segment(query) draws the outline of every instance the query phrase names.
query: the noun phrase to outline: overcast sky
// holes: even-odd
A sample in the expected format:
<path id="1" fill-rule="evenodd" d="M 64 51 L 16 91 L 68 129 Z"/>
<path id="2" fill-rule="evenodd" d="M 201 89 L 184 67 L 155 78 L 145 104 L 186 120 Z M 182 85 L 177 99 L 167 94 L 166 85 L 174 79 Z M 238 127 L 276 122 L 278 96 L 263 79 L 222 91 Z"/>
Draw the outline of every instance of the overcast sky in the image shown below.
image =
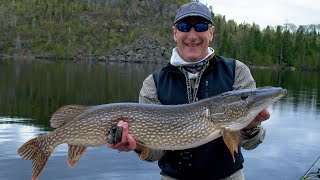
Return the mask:
<path id="1" fill-rule="evenodd" d="M 265 28 L 268 24 L 274 27 L 278 25 L 282 25 L 287 22 L 295 24 L 296 26 L 303 25 L 316 24 L 320 24 L 320 0 L 201 0 L 199 1 L 205 4 L 212 5 L 215 14 L 225 15 L 227 20 L 231 19 L 235 20 L 239 24 L 245 22 L 251 24 L 254 22 L 259 25 L 261 29 Z"/>

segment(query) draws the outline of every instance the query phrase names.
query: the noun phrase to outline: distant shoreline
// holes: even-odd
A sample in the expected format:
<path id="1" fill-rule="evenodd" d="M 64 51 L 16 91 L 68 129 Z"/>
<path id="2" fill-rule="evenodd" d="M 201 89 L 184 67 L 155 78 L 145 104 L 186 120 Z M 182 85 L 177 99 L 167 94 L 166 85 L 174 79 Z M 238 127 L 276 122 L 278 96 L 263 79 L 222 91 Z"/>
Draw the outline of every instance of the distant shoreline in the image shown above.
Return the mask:
<path id="1" fill-rule="evenodd" d="M 4 54 L 0 54 L 0 60 L 8 60 L 12 59 L 19 60 L 34 60 L 55 61 L 69 61 L 96 62 L 102 62 L 106 63 L 110 62 L 117 63 L 128 63 L 149 64 L 166 64 L 169 62 L 164 60 L 158 61 L 145 61 L 136 59 L 134 60 L 118 59 L 115 57 L 108 56 L 108 58 L 104 57 L 86 56 L 86 58 L 67 57 L 63 57 L 43 56 L 21 56 Z M 275 65 L 273 66 L 268 66 L 250 65 L 246 64 L 250 69 L 269 70 L 278 70 L 299 71 L 315 71 L 313 70 L 299 70 L 294 67 L 280 67 Z"/>

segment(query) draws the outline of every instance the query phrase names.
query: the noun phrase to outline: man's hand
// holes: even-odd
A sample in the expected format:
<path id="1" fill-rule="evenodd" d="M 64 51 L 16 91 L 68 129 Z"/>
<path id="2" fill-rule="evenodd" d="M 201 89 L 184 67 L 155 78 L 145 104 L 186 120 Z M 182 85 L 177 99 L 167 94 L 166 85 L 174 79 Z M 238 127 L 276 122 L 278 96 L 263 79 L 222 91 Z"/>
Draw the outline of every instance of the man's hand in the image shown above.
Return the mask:
<path id="1" fill-rule="evenodd" d="M 267 109 L 263 109 L 253 120 L 250 124 L 249 124 L 243 129 L 251 129 L 256 127 L 260 125 L 261 123 L 262 122 L 270 118 L 270 113 Z"/>
<path id="2" fill-rule="evenodd" d="M 111 148 L 116 149 L 120 152 L 122 151 L 129 152 L 127 151 L 137 150 L 139 151 L 140 149 L 137 145 L 135 140 L 133 136 L 130 133 L 129 135 L 128 127 L 128 123 L 123 121 L 119 121 L 117 125 L 117 128 L 120 129 L 122 128 L 122 135 L 121 142 L 120 142 L 116 144 L 111 144 L 107 142 L 106 143 L 107 146 Z"/>

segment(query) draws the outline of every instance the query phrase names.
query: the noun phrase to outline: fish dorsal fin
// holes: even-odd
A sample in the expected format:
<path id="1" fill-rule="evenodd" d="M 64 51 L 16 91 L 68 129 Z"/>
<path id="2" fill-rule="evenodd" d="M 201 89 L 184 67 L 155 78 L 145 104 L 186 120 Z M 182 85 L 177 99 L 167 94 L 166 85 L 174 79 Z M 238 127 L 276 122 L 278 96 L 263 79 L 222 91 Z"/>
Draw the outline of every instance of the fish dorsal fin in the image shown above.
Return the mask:
<path id="1" fill-rule="evenodd" d="M 51 127 L 56 128 L 60 127 L 76 117 L 77 116 L 86 110 L 90 108 L 90 106 L 74 105 L 68 105 L 60 108 L 53 114 L 50 120 L 50 123 Z"/>
<path id="2" fill-rule="evenodd" d="M 68 148 L 68 164 L 70 167 L 74 167 L 77 162 L 79 161 L 83 154 L 86 150 L 87 148 L 88 147 L 84 146 L 71 145 L 69 143 Z"/>

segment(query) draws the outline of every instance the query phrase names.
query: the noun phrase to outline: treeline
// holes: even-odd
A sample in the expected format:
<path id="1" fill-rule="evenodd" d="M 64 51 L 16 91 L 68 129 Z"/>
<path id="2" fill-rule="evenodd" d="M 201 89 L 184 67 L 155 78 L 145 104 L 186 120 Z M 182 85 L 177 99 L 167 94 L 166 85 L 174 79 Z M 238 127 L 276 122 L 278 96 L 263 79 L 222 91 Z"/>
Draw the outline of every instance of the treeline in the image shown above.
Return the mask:
<path id="1" fill-rule="evenodd" d="M 2 0 L 0 6 L 0 55 L 5 54 L 23 56 L 28 56 L 32 55 L 45 57 L 72 58 L 82 55 L 89 56 L 104 56 L 115 47 L 128 44 L 143 35 L 151 35 L 156 37 L 169 52 L 173 42 L 171 28 L 176 9 L 184 3 L 190 2 L 190 0 Z M 224 17 L 217 15 L 215 19 L 215 39 L 212 45 L 218 54 L 239 59 L 248 64 L 263 66 L 290 67 L 307 70 L 320 70 L 320 25 L 313 25 L 296 27 L 291 24 L 274 27 L 268 27 L 262 30 L 255 24 L 238 24 L 231 20 L 227 21 Z"/>
<path id="2" fill-rule="evenodd" d="M 33 55 L 63 57 L 73 57 L 79 54 L 95 55 L 97 56 L 106 54 L 108 50 L 119 45 L 128 44 L 140 36 L 147 34 L 153 34 L 162 37 L 166 37 L 175 11 L 179 6 L 190 1 L 186 0 L 84 0 L 1 0 L 0 7 L 0 54 L 21 55 Z"/>
<path id="3" fill-rule="evenodd" d="M 287 23 L 282 26 L 276 26 L 275 28 L 268 26 L 262 30 L 260 30 L 259 26 L 255 24 L 241 24 L 237 25 L 233 20 L 226 21 L 224 16 L 215 16 L 215 32 L 216 30 L 214 45 L 213 45 L 218 53 L 227 56 L 234 57 L 243 61 L 248 64 L 264 66 L 273 66 L 282 68 L 285 67 L 293 67 L 300 70 L 320 70 L 320 25 L 308 25 L 296 27 L 294 24 Z"/>

